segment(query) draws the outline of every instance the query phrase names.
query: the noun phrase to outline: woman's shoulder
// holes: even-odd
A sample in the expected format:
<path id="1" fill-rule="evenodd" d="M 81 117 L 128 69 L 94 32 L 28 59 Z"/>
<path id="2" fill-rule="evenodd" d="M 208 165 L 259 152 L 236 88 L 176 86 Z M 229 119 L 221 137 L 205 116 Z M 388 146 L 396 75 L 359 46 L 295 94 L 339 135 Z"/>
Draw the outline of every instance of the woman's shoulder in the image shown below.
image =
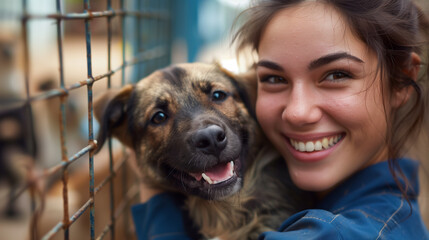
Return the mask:
<path id="1" fill-rule="evenodd" d="M 342 239 L 348 239 L 352 236 L 361 239 L 429 239 L 429 234 L 421 218 L 415 194 L 410 191 L 407 200 L 401 193 L 388 169 L 387 162 L 373 166 L 364 170 L 347 180 L 324 198 L 316 208 L 303 211 L 292 216 L 284 222 L 280 230 L 283 235 L 280 239 L 299 237 L 306 235 L 317 238 Z M 401 160 L 401 165 L 405 166 L 404 175 L 411 176 L 416 170 L 414 163 L 407 160 Z M 418 188 L 417 182 L 410 181 L 414 183 L 411 187 Z"/>
<path id="2" fill-rule="evenodd" d="M 299 239 L 308 236 L 315 239 L 348 239 L 352 238 L 361 239 L 429 239 L 429 234 L 420 216 L 418 206 L 414 201 L 410 204 L 413 208 L 412 212 L 409 203 L 404 199 L 392 197 L 388 194 L 375 197 L 373 203 L 369 203 L 364 201 L 360 204 L 355 204 L 335 211 L 331 211 L 324 209 L 311 209 L 300 212 L 292 216 L 284 222 L 278 232 L 267 232 L 262 235 L 268 239 Z M 381 200 L 377 204 L 376 200 Z"/>

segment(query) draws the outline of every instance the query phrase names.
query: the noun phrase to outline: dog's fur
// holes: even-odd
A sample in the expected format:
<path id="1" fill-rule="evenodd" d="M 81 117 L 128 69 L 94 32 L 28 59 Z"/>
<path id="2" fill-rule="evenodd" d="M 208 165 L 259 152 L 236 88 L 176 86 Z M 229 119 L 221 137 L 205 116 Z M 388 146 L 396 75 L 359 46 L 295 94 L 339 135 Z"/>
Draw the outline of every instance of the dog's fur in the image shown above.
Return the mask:
<path id="1" fill-rule="evenodd" d="M 184 193 L 186 197 L 185 205 L 191 218 L 202 235 L 209 238 L 218 237 L 225 239 L 256 239 L 261 232 L 277 228 L 290 214 L 302 207 L 301 196 L 290 181 L 284 161 L 271 149 L 258 126 L 253 112 L 256 95 L 256 78 L 254 72 L 241 76 L 234 75 L 215 64 L 192 63 L 175 65 L 155 72 L 132 86 L 125 86 L 121 91 L 110 91 L 96 101 L 94 107 L 96 117 L 102 122 L 98 142 L 100 148 L 108 136 L 115 137 L 127 146 L 135 151 L 140 170 L 145 178 L 145 182 L 157 188 Z M 201 172 L 220 171 L 224 171 L 230 161 L 234 161 L 234 173 L 232 177 L 217 184 L 210 184 L 201 178 Z"/>

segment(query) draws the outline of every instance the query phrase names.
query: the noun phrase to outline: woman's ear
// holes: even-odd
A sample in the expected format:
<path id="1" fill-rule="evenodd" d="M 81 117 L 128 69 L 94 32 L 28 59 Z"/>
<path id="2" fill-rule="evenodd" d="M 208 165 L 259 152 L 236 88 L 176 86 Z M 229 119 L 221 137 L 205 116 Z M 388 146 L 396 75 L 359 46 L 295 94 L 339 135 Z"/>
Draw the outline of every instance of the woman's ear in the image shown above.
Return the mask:
<path id="1" fill-rule="evenodd" d="M 409 64 L 408 64 L 402 69 L 403 73 L 404 73 L 414 81 L 416 81 L 418 76 L 421 64 L 421 60 L 420 56 L 416 53 L 412 51 L 410 58 Z M 407 102 L 413 90 L 411 86 L 407 86 L 397 90 L 393 90 L 395 91 L 392 96 L 391 102 L 393 107 L 396 108 L 400 107 Z"/>
<path id="2" fill-rule="evenodd" d="M 411 54 L 411 59 L 408 66 L 404 69 L 403 68 L 404 73 L 414 80 L 415 82 L 417 79 L 421 64 L 421 59 L 419 55 L 417 53 L 413 52 Z"/>

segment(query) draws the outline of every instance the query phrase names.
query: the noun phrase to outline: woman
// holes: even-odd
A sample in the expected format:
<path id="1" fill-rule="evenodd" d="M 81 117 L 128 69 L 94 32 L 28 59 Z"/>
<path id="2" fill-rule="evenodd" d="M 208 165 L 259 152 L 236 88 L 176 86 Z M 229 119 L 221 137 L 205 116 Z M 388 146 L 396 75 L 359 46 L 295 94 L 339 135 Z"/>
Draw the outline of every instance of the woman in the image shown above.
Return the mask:
<path id="1" fill-rule="evenodd" d="M 248 18 L 235 36 L 240 51 L 249 46 L 258 54 L 256 69 L 259 80 L 256 110 L 258 119 L 265 133 L 284 158 L 288 166 L 290 175 L 295 185 L 304 190 L 315 192 L 319 201 L 315 208 L 300 212 L 285 220 L 278 232 L 266 232 L 261 235 L 260 239 L 337 239 L 429 239 L 429 234 L 421 218 L 417 201 L 418 190 L 416 161 L 402 158 L 410 139 L 419 131 L 424 114 L 424 85 L 428 82 L 427 76 L 418 78 L 422 65 L 423 50 L 427 47 L 428 22 L 420 10 L 409 0 L 262 0 L 244 13 Z M 142 226 L 139 218 L 153 214 L 154 219 L 161 216 L 153 211 L 159 204 L 155 201 L 164 201 L 164 205 L 177 209 L 168 201 L 169 195 L 163 194 L 146 204 L 143 212 L 135 211 L 136 227 Z M 159 233 L 166 233 L 160 239 L 169 239 L 171 231 L 165 226 L 147 223 L 144 227 L 160 227 Z M 179 234 L 171 239 L 187 238 Z M 179 212 L 176 220 L 180 222 Z"/>

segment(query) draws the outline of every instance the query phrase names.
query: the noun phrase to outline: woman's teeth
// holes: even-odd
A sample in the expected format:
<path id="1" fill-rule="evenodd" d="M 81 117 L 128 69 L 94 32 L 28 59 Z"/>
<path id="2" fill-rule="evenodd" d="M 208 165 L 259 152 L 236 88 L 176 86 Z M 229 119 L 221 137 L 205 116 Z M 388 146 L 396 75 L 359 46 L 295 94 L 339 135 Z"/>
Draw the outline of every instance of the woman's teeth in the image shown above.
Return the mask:
<path id="1" fill-rule="evenodd" d="M 317 140 L 310 141 L 304 142 L 291 139 L 290 140 L 291 145 L 298 151 L 303 152 L 308 152 L 319 151 L 328 149 L 337 143 L 342 139 L 342 135 L 341 134 L 329 137 L 325 137 L 321 139 Z"/>

